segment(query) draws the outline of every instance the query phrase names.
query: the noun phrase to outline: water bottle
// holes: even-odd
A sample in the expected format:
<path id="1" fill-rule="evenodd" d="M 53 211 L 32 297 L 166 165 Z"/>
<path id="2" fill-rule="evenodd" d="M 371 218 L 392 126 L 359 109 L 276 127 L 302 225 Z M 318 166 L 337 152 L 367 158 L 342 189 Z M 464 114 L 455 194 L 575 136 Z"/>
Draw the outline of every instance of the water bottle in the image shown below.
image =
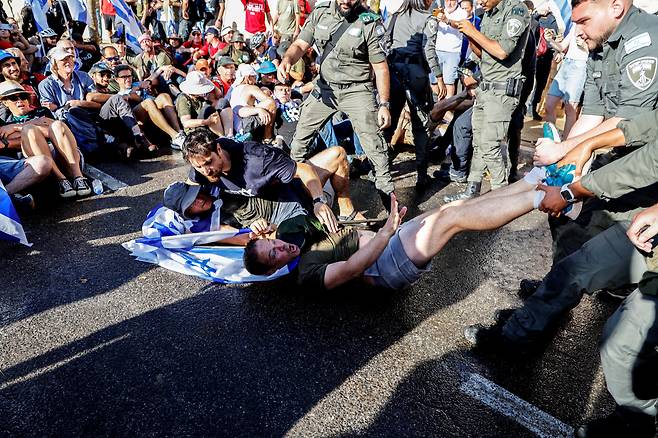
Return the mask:
<path id="1" fill-rule="evenodd" d="M 103 186 L 101 181 L 97 179 L 94 179 L 92 182 L 92 186 L 93 192 L 97 195 L 99 195 L 103 193 Z"/>

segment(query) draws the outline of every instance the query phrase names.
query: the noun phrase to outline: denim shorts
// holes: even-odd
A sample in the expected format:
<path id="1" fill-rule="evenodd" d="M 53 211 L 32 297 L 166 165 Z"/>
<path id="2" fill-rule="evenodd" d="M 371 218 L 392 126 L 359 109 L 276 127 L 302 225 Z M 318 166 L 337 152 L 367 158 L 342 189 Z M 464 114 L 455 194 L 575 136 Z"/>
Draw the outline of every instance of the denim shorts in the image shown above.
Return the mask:
<path id="1" fill-rule="evenodd" d="M 449 52 L 437 50 L 437 57 L 442 70 L 443 80 L 446 85 L 450 85 L 454 84 L 457 80 L 458 75 L 457 73 L 460 61 L 461 56 L 460 52 Z M 434 78 L 432 83 L 437 83 Z"/>
<path id="2" fill-rule="evenodd" d="M 554 96 L 559 98 L 566 102 L 579 103 L 583 92 L 586 78 L 586 60 L 575 60 L 567 58 L 563 60 L 562 64 L 554 79 L 548 92 L 548 95 Z"/>
<path id="3" fill-rule="evenodd" d="M 386 247 L 375 263 L 365 270 L 364 276 L 370 277 L 373 281 L 375 286 L 395 290 L 402 290 L 412 285 L 425 272 L 429 270 L 431 266 L 431 261 L 421 268 L 417 267 L 409 258 L 404 249 L 399 235 L 401 231 L 398 229 L 394 236 L 390 239 Z"/>
<path id="4" fill-rule="evenodd" d="M 5 157 L 0 157 L 0 180 L 4 184 L 9 184 L 25 167 L 25 159 L 16 159 Z"/>

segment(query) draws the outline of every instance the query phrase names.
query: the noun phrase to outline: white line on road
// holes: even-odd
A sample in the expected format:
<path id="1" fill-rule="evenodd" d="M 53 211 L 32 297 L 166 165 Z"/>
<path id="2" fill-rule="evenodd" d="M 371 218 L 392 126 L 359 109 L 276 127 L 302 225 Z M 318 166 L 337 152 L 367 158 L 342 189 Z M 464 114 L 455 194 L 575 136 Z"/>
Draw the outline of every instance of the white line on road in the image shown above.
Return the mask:
<path id="1" fill-rule="evenodd" d="M 501 387 L 481 376 L 474 373 L 466 373 L 468 379 L 459 387 L 463 392 L 488 406 L 497 412 L 517 422 L 524 427 L 541 437 L 553 438 L 573 436 L 573 428 L 565 424 Z"/>
<path id="2" fill-rule="evenodd" d="M 125 183 L 98 169 L 91 165 L 85 163 L 84 169 L 84 173 L 93 178 L 101 181 L 104 186 L 115 192 L 120 189 L 127 187 L 129 185 Z"/>

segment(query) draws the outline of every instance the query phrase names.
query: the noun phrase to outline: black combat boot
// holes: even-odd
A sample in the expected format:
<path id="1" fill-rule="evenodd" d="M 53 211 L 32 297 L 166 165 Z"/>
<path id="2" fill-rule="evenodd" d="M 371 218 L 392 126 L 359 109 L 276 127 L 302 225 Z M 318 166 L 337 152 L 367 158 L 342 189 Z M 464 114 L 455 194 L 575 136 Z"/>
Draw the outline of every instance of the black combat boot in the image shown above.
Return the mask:
<path id="1" fill-rule="evenodd" d="M 391 212 L 390 207 L 391 209 L 391 201 L 390 194 L 387 194 L 381 190 L 377 190 L 377 192 L 386 211 L 389 213 Z"/>
<path id="2" fill-rule="evenodd" d="M 467 187 L 465 191 L 463 192 L 452 195 L 448 195 L 444 196 L 444 202 L 447 203 L 453 202 L 459 200 L 465 200 L 477 197 L 480 195 L 481 186 L 481 182 L 469 182 Z"/>
<path id="3" fill-rule="evenodd" d="M 610 438 L 617 437 L 652 438 L 656 435 L 655 417 L 650 415 L 637 412 L 633 412 L 618 406 L 612 414 L 606 417 L 594 420 L 582 426 L 575 431 L 576 438 Z"/>
<path id="4" fill-rule="evenodd" d="M 417 178 L 415 188 L 416 193 L 420 194 L 424 193 L 425 190 L 432 180 L 428 175 L 426 166 L 419 166 L 417 169 Z"/>

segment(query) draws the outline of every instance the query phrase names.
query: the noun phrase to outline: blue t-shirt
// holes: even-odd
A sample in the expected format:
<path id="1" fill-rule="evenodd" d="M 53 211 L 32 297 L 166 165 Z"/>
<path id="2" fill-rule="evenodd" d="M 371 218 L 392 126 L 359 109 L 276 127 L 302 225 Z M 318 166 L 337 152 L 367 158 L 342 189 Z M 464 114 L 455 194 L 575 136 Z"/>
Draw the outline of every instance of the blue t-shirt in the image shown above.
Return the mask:
<path id="1" fill-rule="evenodd" d="M 225 192 L 250 197 L 257 196 L 264 199 L 281 201 L 286 200 L 299 200 L 298 190 L 291 184 L 296 173 L 297 163 L 293 160 L 280 149 L 256 142 L 248 142 L 242 143 L 221 137 L 217 142 L 220 147 L 228 153 L 231 161 L 231 167 L 227 174 L 221 177 L 219 181 L 213 184 Z M 211 184 L 202 174 L 192 169 L 190 173 L 190 180 L 203 185 Z"/>
<path id="2" fill-rule="evenodd" d="M 55 104 L 59 109 L 63 106 L 70 100 L 84 100 L 87 93 L 95 91 L 95 85 L 88 73 L 80 71 L 73 71 L 71 82 L 72 89 L 68 91 L 64 89 L 62 81 L 53 75 L 49 76 L 39 84 L 39 93 L 41 97 L 42 105 L 46 106 L 50 103 Z"/>

